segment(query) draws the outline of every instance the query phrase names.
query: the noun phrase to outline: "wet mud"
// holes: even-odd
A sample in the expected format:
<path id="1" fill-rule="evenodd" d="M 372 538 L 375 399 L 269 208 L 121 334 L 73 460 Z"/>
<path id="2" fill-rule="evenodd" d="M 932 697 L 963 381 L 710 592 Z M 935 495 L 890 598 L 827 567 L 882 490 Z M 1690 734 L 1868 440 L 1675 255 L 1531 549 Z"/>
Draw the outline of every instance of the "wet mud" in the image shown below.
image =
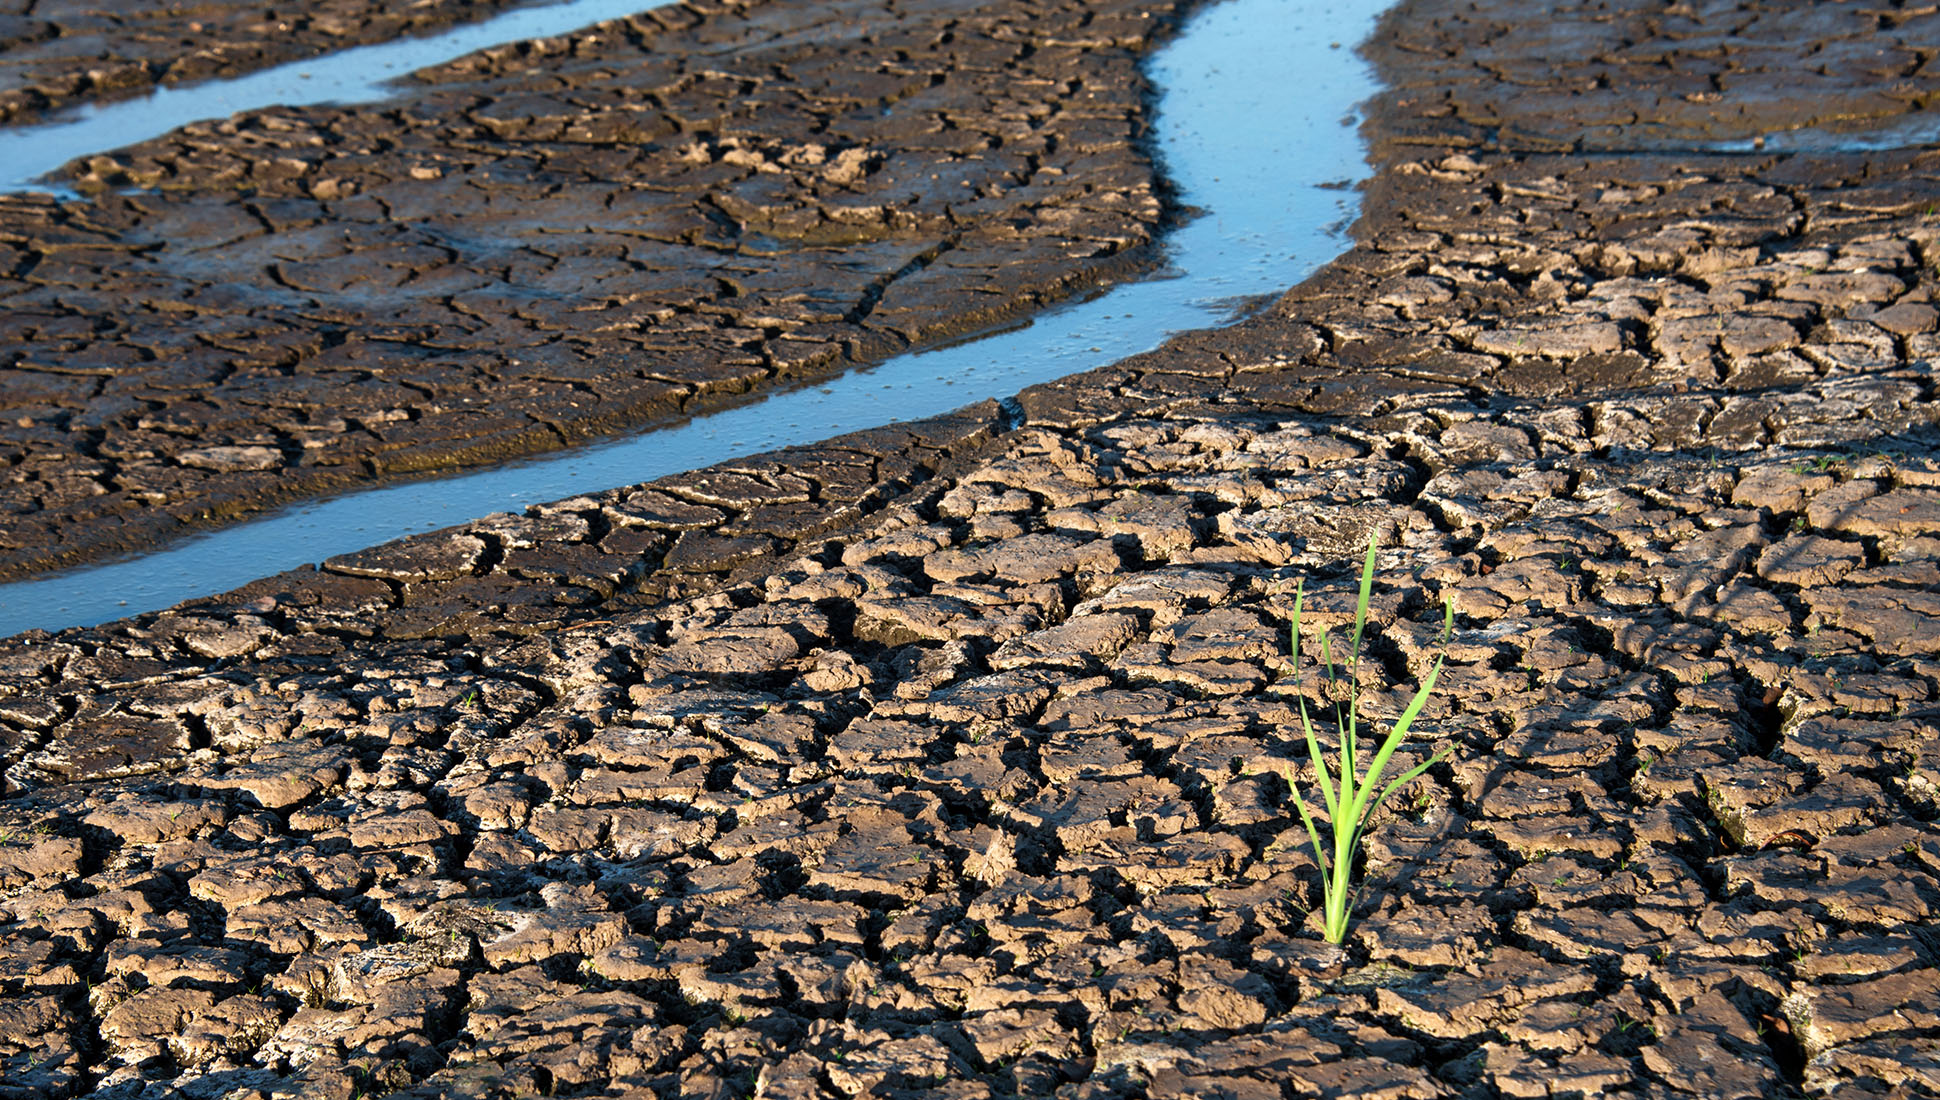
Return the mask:
<path id="1" fill-rule="evenodd" d="M 1172 26 L 1168 6 L 1032 4 L 976 12 L 921 0 L 886 9 L 860 4 L 666 7 L 577 34 L 485 51 L 421 74 L 411 90 L 371 106 L 266 110 L 197 126 L 73 165 L 71 182 L 92 201 L 0 196 L 0 291 L 9 364 L 0 393 L 0 577 L 133 549 L 280 502 L 404 474 L 479 465 L 721 405 L 757 388 L 816 377 L 988 325 L 1145 266 L 1162 210 L 1143 145 L 1145 87 L 1136 60 Z"/>
<path id="2" fill-rule="evenodd" d="M 0 123 L 29 123 L 61 108 L 84 103 L 97 104 L 141 95 L 158 87 L 183 86 L 248 73 L 279 64 L 479 20 L 522 5 L 516 0 L 431 0 L 401 5 L 352 0 L 274 6 L 225 0 L 163 5 L 116 5 L 84 0 L 46 0 L 12 5 L 0 19 Z"/>
<path id="3" fill-rule="evenodd" d="M 1395 89 L 1374 124 L 1382 159 L 1353 251 L 1255 318 L 996 405 L 593 495 L 375 548 L 164 613 L 0 646 L 0 729 L 6 730 L 4 1072 L 22 1095 L 407 1096 L 1896 1096 L 1940 1094 L 1940 789 L 1940 461 L 1934 457 L 1935 152 L 1665 154 L 1645 109 L 1600 133 L 1601 156 L 1515 140 L 1514 118 L 1561 126 L 1554 95 L 1631 56 L 1702 70 L 1719 42 L 1756 41 L 1739 9 L 1656 23 L 1601 5 L 1525 41 L 1428 1 L 1391 16 L 1373 47 Z M 1318 938 L 1316 870 L 1286 784 L 1312 782 L 1297 711 L 1316 689 L 1286 646 L 1296 590 L 1311 624 L 1351 620 L 1359 548 L 1382 539 L 1364 684 L 1371 714 L 1393 716 L 1440 654 L 1448 663 L 1405 757 L 1454 752 L 1386 807 L 1370 837 L 1358 922 L 1343 952 Z M 1816 7 L 1823 43 L 1905 29 L 1877 14 Z M 1473 78 L 1473 36 L 1493 44 L 1494 86 Z"/>

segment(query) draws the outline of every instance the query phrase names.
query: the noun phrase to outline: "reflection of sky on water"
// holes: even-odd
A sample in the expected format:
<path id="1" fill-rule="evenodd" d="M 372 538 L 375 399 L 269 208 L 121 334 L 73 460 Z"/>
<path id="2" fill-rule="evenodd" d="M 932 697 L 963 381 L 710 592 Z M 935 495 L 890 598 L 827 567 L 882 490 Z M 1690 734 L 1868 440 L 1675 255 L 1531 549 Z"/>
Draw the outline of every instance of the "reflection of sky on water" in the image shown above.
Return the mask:
<path id="1" fill-rule="evenodd" d="M 1816 127 L 1768 133 L 1752 139 L 1717 142 L 1699 146 L 1704 151 L 1748 153 L 1796 153 L 1819 154 L 1863 153 L 1927 146 L 1940 143 L 1940 110 L 1927 109 L 1837 129 Z"/>

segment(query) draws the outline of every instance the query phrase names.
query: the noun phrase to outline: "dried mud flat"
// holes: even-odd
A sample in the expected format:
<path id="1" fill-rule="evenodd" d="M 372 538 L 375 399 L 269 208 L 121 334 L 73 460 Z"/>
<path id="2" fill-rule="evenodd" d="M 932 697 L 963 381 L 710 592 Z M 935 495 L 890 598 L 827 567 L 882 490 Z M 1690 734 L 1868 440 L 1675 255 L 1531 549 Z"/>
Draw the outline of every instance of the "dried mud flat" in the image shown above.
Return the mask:
<path id="1" fill-rule="evenodd" d="M 1839 8 L 1560 12 L 1523 38 L 1514 11 L 1415 3 L 1388 20 L 1373 50 L 1391 77 L 1360 246 L 1254 320 L 1022 395 L 1022 423 L 991 406 L 420 536 L 155 616 L 5 643 L 0 718 L 9 732 L 1 1066 L 15 1095 L 368 1096 L 1879 1096 L 1940 1094 L 1939 792 L 1940 462 L 1933 458 L 1937 154 L 1693 153 L 1759 123 L 1895 117 L 1922 98 L 1933 18 Z M 1438 652 L 1439 601 L 1454 600 L 1458 631 L 1415 755 L 1456 747 L 1373 833 L 1361 918 L 1344 955 L 1326 951 L 1310 927 L 1316 876 L 1282 776 L 1305 774 L 1285 627 L 1298 582 L 1323 620 L 1348 616 L 1355 552 L 1372 530 L 1384 540 L 1368 688 L 1392 712 Z M 1710 76 L 1652 107 L 1625 65 Z M 1755 93 L 1813 85 L 1809 102 Z"/>

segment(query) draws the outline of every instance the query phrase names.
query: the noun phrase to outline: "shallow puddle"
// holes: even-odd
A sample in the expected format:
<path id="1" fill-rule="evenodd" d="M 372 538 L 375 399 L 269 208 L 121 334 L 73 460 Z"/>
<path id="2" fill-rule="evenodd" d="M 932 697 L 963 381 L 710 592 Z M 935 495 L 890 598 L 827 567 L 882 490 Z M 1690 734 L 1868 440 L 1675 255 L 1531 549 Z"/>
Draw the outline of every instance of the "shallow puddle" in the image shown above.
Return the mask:
<path id="1" fill-rule="evenodd" d="M 1386 0 L 1228 0 L 1200 12 L 1145 68 L 1160 94 L 1155 132 L 1164 170 L 1195 217 L 1167 235 L 1164 274 L 1049 311 L 1029 323 L 765 398 L 668 428 L 643 432 L 500 467 L 309 502 L 247 523 L 184 538 L 163 551 L 0 587 L 0 637 L 28 629 L 93 624 L 233 588 L 259 577 L 402 536 L 532 504 L 653 478 L 888 422 L 932 415 L 1112 362 L 1155 346 L 1172 333 L 1226 323 L 1254 302 L 1292 286 L 1350 245 L 1346 232 L 1358 206 L 1357 183 L 1368 175 L 1355 107 L 1378 88 L 1353 47 L 1368 35 Z M 1301 98 L 1289 99 L 1287 73 L 1301 73 Z M 463 30 L 481 32 L 510 16 Z"/>
<path id="2" fill-rule="evenodd" d="M 1753 153 L 1855 154 L 1927 146 L 1940 142 L 1940 112 L 1923 110 L 1841 127 L 1813 127 L 1769 133 L 1749 140 L 1720 142 L 1705 147 L 1706 151 Z"/>

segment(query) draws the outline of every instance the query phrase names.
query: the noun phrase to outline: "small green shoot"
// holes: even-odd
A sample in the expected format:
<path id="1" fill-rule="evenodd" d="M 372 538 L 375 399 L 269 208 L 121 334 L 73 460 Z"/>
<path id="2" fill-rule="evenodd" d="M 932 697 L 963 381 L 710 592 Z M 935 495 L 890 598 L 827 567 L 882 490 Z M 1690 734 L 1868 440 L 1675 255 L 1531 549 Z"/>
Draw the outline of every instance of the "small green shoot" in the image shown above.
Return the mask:
<path id="1" fill-rule="evenodd" d="M 1381 776 L 1432 692 L 1446 655 L 1438 659 L 1362 774 L 1357 761 L 1357 739 L 1360 729 L 1358 669 L 1379 541 L 1371 536 L 1362 572 L 1347 670 L 1348 689 L 1345 704 L 1335 701 L 1335 724 L 1339 737 L 1337 782 L 1326 761 L 1303 697 L 1299 710 L 1308 750 L 1316 770 L 1334 849 L 1330 858 L 1315 819 L 1289 770 L 1286 777 L 1313 846 L 1322 877 L 1325 940 L 1336 945 L 1344 942 L 1359 891 L 1351 888 L 1352 872 L 1369 819 L 1390 795 L 1416 778 L 1453 751 L 1447 747 L 1380 788 Z M 1298 670 L 1304 583 L 1297 588 L 1291 626 L 1292 653 Z M 1328 681 L 1337 676 L 1327 631 L 1320 631 L 1320 659 Z M 1445 603 L 1443 645 L 1453 633 L 1453 601 Z"/>

